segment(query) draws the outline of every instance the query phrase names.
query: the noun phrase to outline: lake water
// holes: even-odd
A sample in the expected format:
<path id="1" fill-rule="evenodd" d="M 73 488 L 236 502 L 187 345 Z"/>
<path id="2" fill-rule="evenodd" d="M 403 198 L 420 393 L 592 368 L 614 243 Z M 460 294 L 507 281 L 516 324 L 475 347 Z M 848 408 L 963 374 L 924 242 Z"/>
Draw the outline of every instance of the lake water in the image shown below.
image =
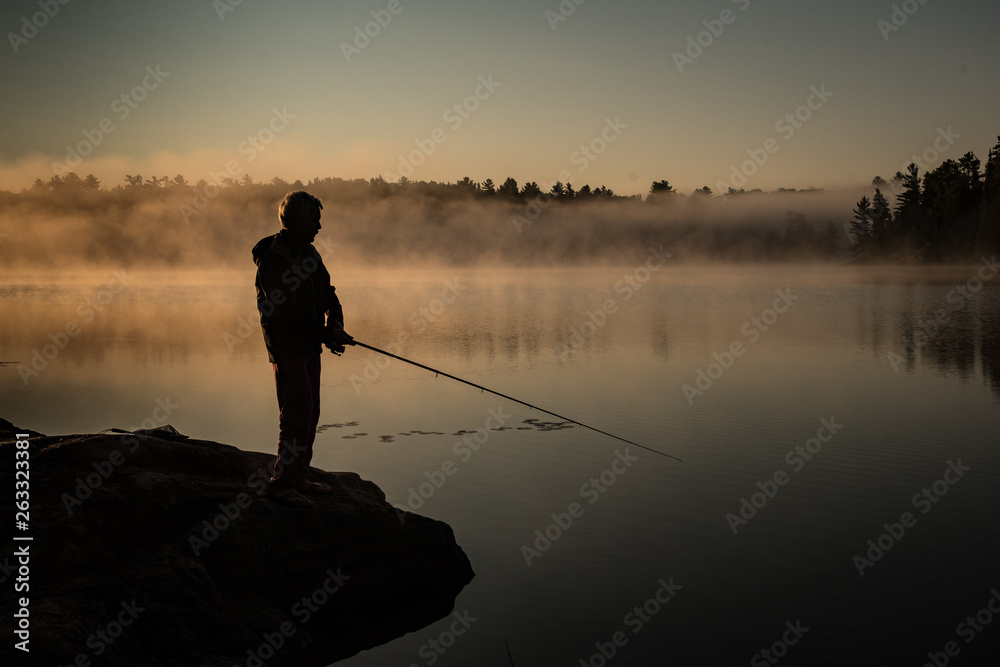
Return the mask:
<path id="1" fill-rule="evenodd" d="M 998 434 L 1000 423 L 1000 285 L 984 267 L 891 270 L 846 268 L 683 268 L 660 266 L 651 254 L 630 267 L 540 271 L 333 272 L 354 337 L 684 460 L 673 460 L 360 348 L 323 358 L 323 411 L 313 464 L 324 469 L 355 471 L 381 486 L 391 503 L 450 523 L 478 575 L 455 602 L 464 625 L 450 618 L 348 660 L 345 665 L 549 665 L 772 664 L 762 652 L 791 664 L 923 664 L 954 641 L 955 664 L 978 664 L 1000 644 L 1000 622 L 986 606 L 1000 585 L 1000 510 Z M 199 276 L 109 273 L 71 281 L 9 276 L 0 290 L 0 417 L 50 435 L 147 426 L 160 417 L 187 435 L 269 453 L 275 447 L 277 418 L 272 375 L 254 317 L 252 273 Z M 34 357 L 36 374 L 20 376 Z"/>

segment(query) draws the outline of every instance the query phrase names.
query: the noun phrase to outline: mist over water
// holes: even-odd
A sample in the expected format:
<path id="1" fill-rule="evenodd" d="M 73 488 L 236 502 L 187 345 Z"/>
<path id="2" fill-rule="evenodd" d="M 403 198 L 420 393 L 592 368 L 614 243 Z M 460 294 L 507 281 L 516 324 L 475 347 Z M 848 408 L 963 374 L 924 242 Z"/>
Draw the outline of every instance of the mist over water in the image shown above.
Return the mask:
<path id="1" fill-rule="evenodd" d="M 997 286 L 988 281 L 974 294 L 966 286 L 980 267 L 864 267 L 781 265 L 768 268 L 715 265 L 677 266 L 647 250 L 635 256 L 635 264 L 589 268 L 509 269 L 366 269 L 330 267 L 346 314 L 348 331 L 375 345 L 389 345 L 402 337 L 415 349 L 465 356 L 489 351 L 511 362 L 527 351 L 565 364 L 598 344 L 648 344 L 651 355 L 689 354 L 689 347 L 726 349 L 733 339 L 745 338 L 738 329 L 773 301 L 775 291 L 831 291 L 836 299 L 810 317 L 784 318 L 779 326 L 755 325 L 749 327 L 794 347 L 824 344 L 848 332 L 852 343 L 877 355 L 897 354 L 909 372 L 920 365 L 968 375 L 981 365 L 988 378 L 994 378 L 998 319 L 995 300 Z M 249 360 L 265 359 L 253 289 L 253 268 L 241 270 L 191 271 L 96 270 L 52 275 L 41 281 L 34 272 L 11 275 L 0 291 L 4 310 L 17 315 L 0 328 L 0 362 L 23 361 L 67 330 L 73 332 L 59 363 L 92 363 L 127 350 L 143 366 L 151 356 L 205 354 Z"/>
<path id="2" fill-rule="evenodd" d="M 315 243 L 327 262 L 335 267 L 466 266 L 537 266 L 630 263 L 650 245 L 662 246 L 678 262 L 808 260 L 841 261 L 850 240 L 844 229 L 857 191 L 755 193 L 716 199 L 677 196 L 670 202 L 653 205 L 631 198 L 563 202 L 544 198 L 522 200 L 455 194 L 455 187 L 413 183 L 405 186 L 325 179 L 304 187 L 324 200 L 323 228 Z M 96 268 L 180 268 L 186 271 L 249 266 L 249 250 L 257 240 L 278 230 L 277 205 L 292 186 L 254 184 L 221 188 L 182 186 L 133 186 L 105 191 L 33 189 L 20 194 L 0 193 L 0 253 L 4 268 L 44 274 L 58 268 L 59 273 Z M 808 240 L 786 238 L 790 216 L 797 216 L 809 226 Z"/>

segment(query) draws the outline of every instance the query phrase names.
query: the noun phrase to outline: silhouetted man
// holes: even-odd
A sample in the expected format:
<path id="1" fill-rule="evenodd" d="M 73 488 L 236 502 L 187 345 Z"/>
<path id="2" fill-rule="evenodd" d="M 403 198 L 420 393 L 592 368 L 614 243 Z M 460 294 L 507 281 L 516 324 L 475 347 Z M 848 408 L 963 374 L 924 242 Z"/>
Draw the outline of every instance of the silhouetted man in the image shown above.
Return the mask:
<path id="1" fill-rule="evenodd" d="M 313 505 L 305 495 L 329 494 L 330 486 L 307 481 L 320 408 L 320 356 L 324 342 L 335 354 L 343 353 L 345 345 L 353 344 L 353 339 L 344 332 L 343 311 L 327 270 L 312 243 L 321 228 L 320 220 L 322 205 L 319 199 L 306 192 L 298 191 L 287 195 L 279 206 L 280 232 L 259 241 L 251 251 L 257 268 L 256 283 L 257 302 L 266 349 L 274 370 L 279 410 L 279 444 L 275 466 L 266 494 L 273 499 L 298 508 Z"/>

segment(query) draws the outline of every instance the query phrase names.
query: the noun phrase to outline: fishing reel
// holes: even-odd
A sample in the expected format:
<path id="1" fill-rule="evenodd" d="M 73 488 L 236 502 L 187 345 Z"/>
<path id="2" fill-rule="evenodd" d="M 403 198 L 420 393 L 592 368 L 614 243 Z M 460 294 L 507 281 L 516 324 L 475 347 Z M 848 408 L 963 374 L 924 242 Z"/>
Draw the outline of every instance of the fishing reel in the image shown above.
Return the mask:
<path id="1" fill-rule="evenodd" d="M 324 338 L 323 343 L 335 356 L 340 356 L 345 352 L 346 346 L 355 344 L 353 337 L 346 333 L 343 329 L 339 329 L 327 327 L 324 331 Z"/>

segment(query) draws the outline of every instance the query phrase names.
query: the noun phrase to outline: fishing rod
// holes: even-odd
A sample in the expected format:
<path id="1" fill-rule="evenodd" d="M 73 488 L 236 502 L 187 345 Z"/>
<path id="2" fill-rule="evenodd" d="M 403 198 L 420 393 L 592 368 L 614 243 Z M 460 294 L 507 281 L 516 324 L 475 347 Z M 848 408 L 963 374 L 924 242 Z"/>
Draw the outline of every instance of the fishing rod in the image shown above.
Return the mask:
<path id="1" fill-rule="evenodd" d="M 471 386 L 525 406 L 588 429 L 640 448 L 666 457 L 678 461 L 682 459 L 626 439 L 539 407 L 447 373 L 361 342 L 353 339 L 348 345 L 357 345 L 434 373 Z"/>

